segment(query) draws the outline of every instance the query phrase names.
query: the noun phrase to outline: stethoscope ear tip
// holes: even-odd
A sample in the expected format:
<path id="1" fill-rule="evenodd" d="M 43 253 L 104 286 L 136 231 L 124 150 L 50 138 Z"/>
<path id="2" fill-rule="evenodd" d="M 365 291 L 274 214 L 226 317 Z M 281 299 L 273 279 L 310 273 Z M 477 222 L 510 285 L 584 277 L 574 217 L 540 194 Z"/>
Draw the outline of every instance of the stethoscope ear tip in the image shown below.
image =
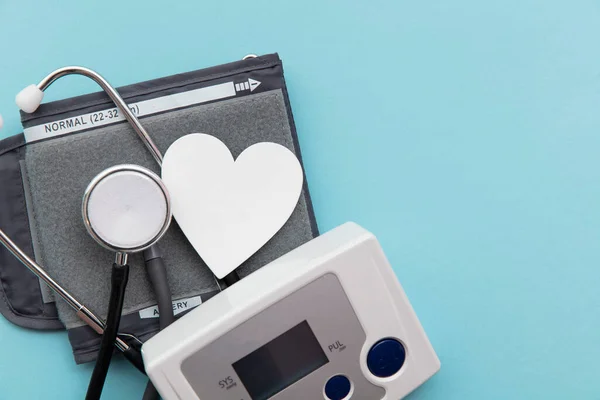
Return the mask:
<path id="1" fill-rule="evenodd" d="M 37 110 L 37 109 L 41 103 L 44 96 L 44 92 L 37 87 L 37 86 L 33 84 L 28 86 L 19 92 L 16 97 L 15 101 L 18 107 L 23 111 L 27 113 L 32 113 Z"/>

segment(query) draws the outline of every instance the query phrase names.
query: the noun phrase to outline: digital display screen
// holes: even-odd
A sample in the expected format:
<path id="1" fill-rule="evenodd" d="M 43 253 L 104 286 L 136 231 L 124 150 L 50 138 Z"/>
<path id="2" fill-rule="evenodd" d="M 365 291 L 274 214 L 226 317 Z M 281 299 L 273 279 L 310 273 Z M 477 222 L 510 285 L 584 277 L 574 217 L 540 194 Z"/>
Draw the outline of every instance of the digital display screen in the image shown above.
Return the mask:
<path id="1" fill-rule="evenodd" d="M 266 400 L 329 362 L 327 357 L 306 320 L 299 324 L 233 364 L 234 369 L 253 400 Z"/>

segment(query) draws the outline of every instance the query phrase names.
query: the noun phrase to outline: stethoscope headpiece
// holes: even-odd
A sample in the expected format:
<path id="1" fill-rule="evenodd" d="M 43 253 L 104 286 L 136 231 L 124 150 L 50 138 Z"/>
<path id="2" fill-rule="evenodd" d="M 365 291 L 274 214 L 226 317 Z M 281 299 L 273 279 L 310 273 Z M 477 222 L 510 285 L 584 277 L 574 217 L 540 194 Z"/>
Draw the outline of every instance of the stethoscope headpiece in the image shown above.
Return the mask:
<path id="1" fill-rule="evenodd" d="M 136 165 L 118 165 L 104 171 L 94 178 L 87 188 L 83 198 L 82 214 L 85 225 L 89 233 L 101 246 L 118 253 L 133 253 L 145 250 L 157 242 L 166 232 L 170 224 L 172 215 L 169 194 L 162 180 L 150 170 Z"/>
<path id="2" fill-rule="evenodd" d="M 18 107 L 23 111 L 27 113 L 31 113 L 35 112 L 40 105 L 42 101 L 44 96 L 44 92 L 35 85 L 31 84 L 19 92 L 16 97 L 15 101 Z"/>

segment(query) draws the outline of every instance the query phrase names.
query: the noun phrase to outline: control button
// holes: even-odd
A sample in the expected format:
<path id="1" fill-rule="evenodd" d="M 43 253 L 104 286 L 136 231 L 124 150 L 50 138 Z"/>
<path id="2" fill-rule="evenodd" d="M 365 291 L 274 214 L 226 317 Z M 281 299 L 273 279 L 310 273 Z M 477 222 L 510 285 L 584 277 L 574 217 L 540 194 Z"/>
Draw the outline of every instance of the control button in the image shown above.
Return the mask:
<path id="1" fill-rule="evenodd" d="M 337 375 L 330 378 L 327 382 L 325 386 L 325 394 L 329 400 L 341 400 L 346 399 L 349 394 L 351 390 L 351 383 L 349 379 L 345 376 L 341 375 Z"/>
<path id="2" fill-rule="evenodd" d="M 405 362 L 406 354 L 405 346 L 397 340 L 393 339 L 383 339 L 378 342 L 372 347 L 367 356 L 367 365 L 371 373 L 376 376 L 382 378 L 389 377 L 397 373 Z"/>

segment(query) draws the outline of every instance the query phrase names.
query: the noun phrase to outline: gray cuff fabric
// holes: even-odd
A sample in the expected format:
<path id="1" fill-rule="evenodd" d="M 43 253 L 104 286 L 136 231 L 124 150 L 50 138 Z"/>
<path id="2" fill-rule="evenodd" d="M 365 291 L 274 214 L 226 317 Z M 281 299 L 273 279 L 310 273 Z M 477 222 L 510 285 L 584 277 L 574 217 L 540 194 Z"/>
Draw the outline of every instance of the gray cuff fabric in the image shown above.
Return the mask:
<path id="1" fill-rule="evenodd" d="M 86 232 L 81 219 L 81 198 L 86 186 L 96 174 L 113 165 L 127 163 L 138 164 L 159 172 L 158 167 L 135 133 L 126 122 L 92 124 L 94 118 L 105 117 L 114 106 L 104 93 L 95 93 L 42 105 L 35 114 L 22 114 L 24 134 L 0 142 L 0 226 L 37 260 L 55 279 L 90 309 L 104 318 L 108 300 L 112 254 L 96 245 Z M 235 157 L 252 144 L 265 141 L 280 143 L 301 156 L 283 74 L 281 60 L 275 54 L 132 85 L 118 90 L 129 105 L 162 103 L 181 94 L 194 95 L 195 91 L 218 86 L 231 88 L 228 96 L 198 103 L 163 108 L 160 112 L 139 116 L 143 125 L 163 152 L 178 138 L 190 133 L 201 132 L 216 136 L 228 146 Z M 0 310 L 12 322 L 34 329 L 54 329 L 66 325 L 77 362 L 93 361 L 100 338 L 79 320 L 73 311 L 61 299 L 52 304 L 52 296 L 41 289 L 38 279 L 2 248 L 0 252 Z M 218 291 L 212 274 L 174 223 L 162 242 L 173 298 L 183 305 L 180 316 Z M 309 240 L 318 234 L 306 181 L 304 192 L 291 218 L 277 235 L 237 270 L 243 277 Z M 131 275 L 126 297 L 121 331 L 146 339 L 158 331 L 158 320 L 148 312 L 156 303 L 140 256 L 132 256 Z M 41 141 L 39 134 L 48 135 Z"/>

